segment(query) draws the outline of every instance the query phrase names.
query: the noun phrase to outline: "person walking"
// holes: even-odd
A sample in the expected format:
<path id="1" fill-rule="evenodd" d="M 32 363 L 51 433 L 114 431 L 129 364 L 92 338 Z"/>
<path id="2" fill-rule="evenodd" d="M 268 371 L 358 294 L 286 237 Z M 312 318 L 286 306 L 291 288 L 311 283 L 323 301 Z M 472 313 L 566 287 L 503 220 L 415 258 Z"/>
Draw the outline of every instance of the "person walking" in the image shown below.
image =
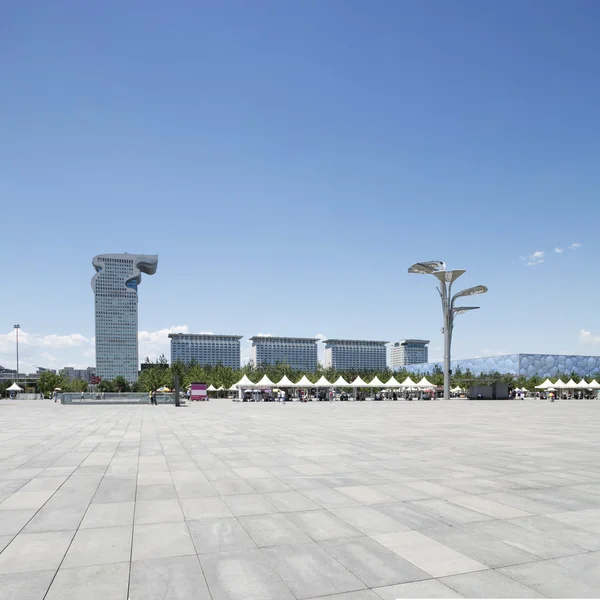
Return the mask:
<path id="1" fill-rule="evenodd" d="M 151 393 L 151 404 L 156 405 L 157 405 L 156 391 L 154 389 Z"/>

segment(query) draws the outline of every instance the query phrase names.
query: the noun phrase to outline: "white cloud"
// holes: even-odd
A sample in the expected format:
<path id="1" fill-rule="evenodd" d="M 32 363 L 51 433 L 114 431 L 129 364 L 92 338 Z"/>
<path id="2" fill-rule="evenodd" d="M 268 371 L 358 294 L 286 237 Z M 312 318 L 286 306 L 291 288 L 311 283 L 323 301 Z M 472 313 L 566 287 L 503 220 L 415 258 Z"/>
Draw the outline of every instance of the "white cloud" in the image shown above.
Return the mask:
<path id="1" fill-rule="evenodd" d="M 148 357 L 152 360 L 156 360 L 163 353 L 168 359 L 170 355 L 170 341 L 168 337 L 168 333 L 189 333 L 189 327 L 186 325 L 174 326 L 153 332 L 143 331 L 138 332 L 139 350 L 139 356 L 141 361 Z"/>
<path id="2" fill-rule="evenodd" d="M 556 247 L 554 250 L 555 253 L 560 254 L 564 252 L 564 249 L 562 248 Z"/>
<path id="3" fill-rule="evenodd" d="M 575 242 L 569 246 L 569 249 L 574 250 L 582 247 L 584 245 L 578 242 Z"/>
<path id="4" fill-rule="evenodd" d="M 529 255 L 524 257 L 522 256 L 519 258 L 525 262 L 527 266 L 534 266 L 544 262 L 544 258 L 545 252 L 538 250 Z"/>
<path id="5" fill-rule="evenodd" d="M 35 372 L 37 367 L 48 367 L 61 370 L 64 366 L 72 366 L 76 368 L 84 368 L 95 365 L 95 337 L 87 337 L 78 333 L 67 335 L 44 335 L 28 332 L 21 329 L 19 333 L 19 371 L 26 374 Z M 190 328 L 186 325 L 179 325 L 152 332 L 140 331 L 138 335 L 139 343 L 139 357 L 141 361 L 147 356 L 154 360 L 164 353 L 169 359 L 170 353 L 170 341 L 168 337 L 168 333 L 188 333 Z M 14 330 L 4 334 L 0 334 L 0 365 L 9 368 L 16 369 L 16 337 Z"/>
<path id="6" fill-rule="evenodd" d="M 315 338 L 322 340 L 326 340 L 327 338 L 328 337 L 321 333 L 317 333 L 315 336 Z"/>
<path id="7" fill-rule="evenodd" d="M 585 329 L 581 329 L 579 333 L 579 342 L 585 344 L 597 345 L 600 344 L 600 335 L 595 335 Z"/>

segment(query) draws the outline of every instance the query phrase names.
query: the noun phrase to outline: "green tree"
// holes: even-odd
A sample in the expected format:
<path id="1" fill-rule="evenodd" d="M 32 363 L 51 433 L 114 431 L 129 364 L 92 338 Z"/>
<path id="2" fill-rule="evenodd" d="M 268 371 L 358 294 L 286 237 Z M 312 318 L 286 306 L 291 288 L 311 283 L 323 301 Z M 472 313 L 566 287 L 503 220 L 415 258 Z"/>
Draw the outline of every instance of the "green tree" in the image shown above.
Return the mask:
<path id="1" fill-rule="evenodd" d="M 61 388 L 65 385 L 63 379 L 60 375 L 50 372 L 46 371 L 41 373 L 38 382 L 38 388 L 44 395 L 48 395 L 57 388 Z"/>
<path id="2" fill-rule="evenodd" d="M 130 385 L 128 381 L 122 376 L 118 376 L 112 381 L 112 386 L 116 392 L 130 392 Z"/>
<path id="3" fill-rule="evenodd" d="M 104 392 L 108 393 L 116 391 L 115 390 L 114 386 L 112 381 L 106 380 L 102 380 L 98 385 L 98 389 L 100 392 Z"/>

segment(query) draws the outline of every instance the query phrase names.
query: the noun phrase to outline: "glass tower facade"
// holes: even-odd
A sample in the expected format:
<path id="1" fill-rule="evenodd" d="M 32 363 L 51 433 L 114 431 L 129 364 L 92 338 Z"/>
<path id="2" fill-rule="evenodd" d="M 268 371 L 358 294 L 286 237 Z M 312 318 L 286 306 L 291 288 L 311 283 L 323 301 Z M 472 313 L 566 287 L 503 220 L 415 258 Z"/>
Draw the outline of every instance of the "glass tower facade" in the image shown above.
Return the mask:
<path id="1" fill-rule="evenodd" d="M 91 283 L 95 296 L 96 367 L 96 375 L 103 380 L 112 380 L 118 376 L 123 376 L 130 383 L 138 380 L 138 286 L 141 282 L 141 272 L 151 275 L 156 272 L 158 260 L 157 255 L 102 254 L 93 258 L 93 265 L 96 271 Z"/>

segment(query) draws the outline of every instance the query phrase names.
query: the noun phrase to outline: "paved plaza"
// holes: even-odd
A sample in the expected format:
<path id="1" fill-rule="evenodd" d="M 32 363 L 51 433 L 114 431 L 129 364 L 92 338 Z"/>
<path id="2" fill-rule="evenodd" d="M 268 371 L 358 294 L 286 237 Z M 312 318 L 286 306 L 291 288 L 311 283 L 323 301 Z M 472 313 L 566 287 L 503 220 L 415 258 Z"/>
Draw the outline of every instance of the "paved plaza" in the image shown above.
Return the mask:
<path id="1" fill-rule="evenodd" d="M 46 401 L 0 401 L 0 600 L 285 600 L 289 599 L 390 600 L 397 598 L 506 597 L 600 597 L 600 402 L 488 401 L 252 404 L 217 400 L 180 408 L 169 406 L 64 406 Z"/>

